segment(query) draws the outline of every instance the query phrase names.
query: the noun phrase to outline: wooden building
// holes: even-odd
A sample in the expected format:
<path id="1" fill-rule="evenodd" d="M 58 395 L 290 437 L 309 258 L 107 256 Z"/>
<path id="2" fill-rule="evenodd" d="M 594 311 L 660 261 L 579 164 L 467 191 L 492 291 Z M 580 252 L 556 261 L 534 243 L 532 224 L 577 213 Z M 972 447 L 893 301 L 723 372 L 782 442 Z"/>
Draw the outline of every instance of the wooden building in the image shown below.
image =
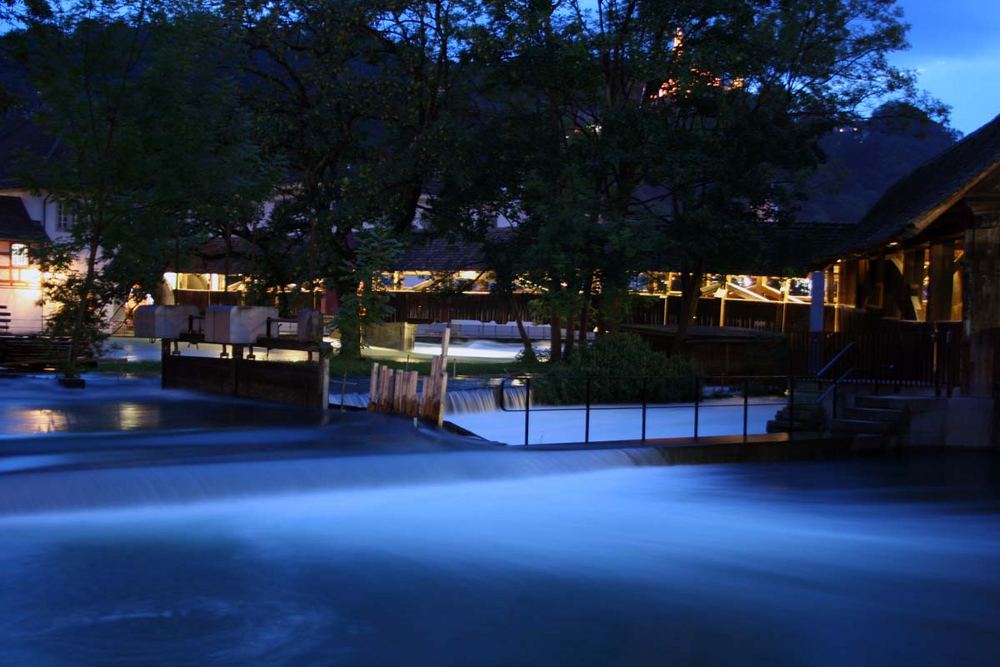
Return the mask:
<path id="1" fill-rule="evenodd" d="M 962 388 L 967 395 L 984 396 L 995 395 L 1000 377 L 1000 115 L 894 184 L 859 222 L 850 239 L 826 267 L 826 297 L 835 307 L 834 329 L 879 327 L 889 322 L 923 324 L 962 338 Z"/>

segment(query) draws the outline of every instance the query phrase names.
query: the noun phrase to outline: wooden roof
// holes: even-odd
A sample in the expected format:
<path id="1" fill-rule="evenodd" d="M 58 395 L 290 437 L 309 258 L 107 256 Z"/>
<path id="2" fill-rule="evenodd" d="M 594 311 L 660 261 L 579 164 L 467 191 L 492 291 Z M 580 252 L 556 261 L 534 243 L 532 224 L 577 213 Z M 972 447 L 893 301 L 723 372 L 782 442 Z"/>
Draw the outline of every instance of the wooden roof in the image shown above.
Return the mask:
<path id="1" fill-rule="evenodd" d="M 984 179 L 1000 168 L 1000 114 L 991 121 L 927 162 L 891 186 L 860 221 L 853 236 L 841 249 L 841 254 L 861 252 L 882 246 L 891 241 L 903 241 L 918 234 L 959 201 Z"/>
<path id="2" fill-rule="evenodd" d="M 408 244 L 402 255 L 392 268 L 401 271 L 439 271 L 482 270 L 487 268 L 482 244 L 476 241 L 460 240 L 450 240 L 442 238 L 418 237 Z"/>

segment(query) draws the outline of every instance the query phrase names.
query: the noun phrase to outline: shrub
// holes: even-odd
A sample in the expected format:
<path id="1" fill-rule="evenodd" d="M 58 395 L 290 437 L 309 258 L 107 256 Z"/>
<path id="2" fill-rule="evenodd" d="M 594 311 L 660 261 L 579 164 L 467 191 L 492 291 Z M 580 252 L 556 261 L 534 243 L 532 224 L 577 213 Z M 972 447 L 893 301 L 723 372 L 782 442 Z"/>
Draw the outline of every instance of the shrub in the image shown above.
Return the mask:
<path id="1" fill-rule="evenodd" d="M 534 383 L 536 400 L 541 403 L 554 404 L 580 404 L 586 401 L 588 379 L 590 383 L 590 399 L 592 403 L 608 403 L 641 402 L 644 392 L 648 402 L 665 402 L 694 399 L 696 375 L 691 359 L 681 356 L 669 356 L 654 351 L 638 336 L 627 334 L 601 336 L 591 345 L 577 349 L 567 364 L 552 369 Z"/>

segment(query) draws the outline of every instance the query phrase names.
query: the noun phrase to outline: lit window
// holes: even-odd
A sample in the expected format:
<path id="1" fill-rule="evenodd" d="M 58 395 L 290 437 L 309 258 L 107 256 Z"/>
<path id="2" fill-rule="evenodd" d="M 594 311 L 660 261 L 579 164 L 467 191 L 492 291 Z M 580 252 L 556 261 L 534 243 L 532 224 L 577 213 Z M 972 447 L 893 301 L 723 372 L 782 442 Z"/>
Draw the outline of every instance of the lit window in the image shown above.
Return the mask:
<path id="1" fill-rule="evenodd" d="M 74 217 L 67 206 L 61 203 L 58 208 L 57 225 L 57 230 L 62 231 L 67 231 L 74 225 Z"/>
<path id="2" fill-rule="evenodd" d="M 13 243 L 11 246 L 11 265 L 15 267 L 25 267 L 29 266 L 29 262 L 28 249 L 26 245 L 17 243 Z"/>

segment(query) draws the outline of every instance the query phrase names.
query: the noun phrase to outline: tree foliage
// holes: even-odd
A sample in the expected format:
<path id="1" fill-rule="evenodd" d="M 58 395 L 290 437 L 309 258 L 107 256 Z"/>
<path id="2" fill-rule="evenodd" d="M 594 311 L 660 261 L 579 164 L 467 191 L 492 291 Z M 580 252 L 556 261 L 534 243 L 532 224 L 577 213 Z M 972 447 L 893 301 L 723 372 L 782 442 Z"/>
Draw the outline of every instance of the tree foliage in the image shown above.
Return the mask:
<path id="1" fill-rule="evenodd" d="M 69 234 L 35 250 L 36 257 L 49 275 L 45 297 L 59 306 L 49 322 L 51 331 L 69 336 L 72 342 L 67 372 L 73 374 L 76 353 L 99 340 L 113 303 L 123 303 L 134 291 L 143 294 L 159 286 L 168 255 L 204 236 L 207 222 L 222 217 L 231 220 L 268 193 L 265 170 L 254 147 L 241 130 L 245 117 L 232 100 L 233 81 L 216 38 L 223 34 L 217 17 L 201 12 L 175 14 L 167 5 L 138 1 L 113 3 L 59 3 L 57 10 L 28 14 L 26 30 L 8 37 L 37 94 L 23 102 L 36 124 L 57 140 L 57 151 L 47 155 L 26 154 L 18 171 L 28 187 L 58 203 L 75 220 Z"/>
<path id="2" fill-rule="evenodd" d="M 49 295 L 64 305 L 56 321 L 71 331 L 96 327 L 109 303 L 155 287 L 165 265 L 209 238 L 243 238 L 253 245 L 246 285 L 252 302 L 293 297 L 314 303 L 325 290 L 337 292 L 343 354 L 359 355 L 362 325 L 384 314 L 377 272 L 388 268 L 416 218 L 442 235 L 478 238 L 496 269 L 498 295 L 528 286 L 537 292 L 534 310 L 553 324 L 552 359 L 569 356 L 590 330 L 614 333 L 628 309 L 628 286 L 636 271 L 653 268 L 680 271 L 685 314 L 692 315 L 705 269 L 759 253 L 799 206 L 836 128 L 860 126 L 878 105 L 898 99 L 939 117 L 945 111 L 916 91 L 912 74 L 891 66 L 888 55 L 905 46 L 905 23 L 893 0 L 150 0 L 18 4 L 23 27 L 13 36 L 37 94 L 29 103 L 36 121 L 61 140 L 61 155 L 24 165 L 31 186 L 65 203 L 78 217 L 71 237 L 39 253 L 48 267 L 67 276 Z M 677 340 L 683 340 L 690 317 L 683 316 Z"/>

